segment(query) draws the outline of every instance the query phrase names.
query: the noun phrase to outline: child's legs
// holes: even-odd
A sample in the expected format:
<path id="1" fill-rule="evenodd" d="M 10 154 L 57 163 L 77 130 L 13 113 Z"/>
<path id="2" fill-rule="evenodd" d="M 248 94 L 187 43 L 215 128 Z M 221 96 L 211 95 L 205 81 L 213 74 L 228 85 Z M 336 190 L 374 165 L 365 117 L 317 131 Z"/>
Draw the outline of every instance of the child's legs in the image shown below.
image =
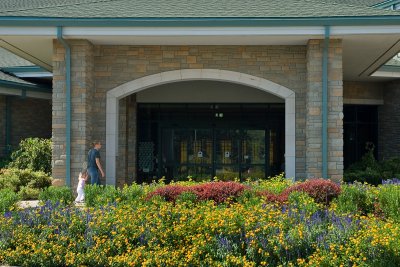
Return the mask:
<path id="1" fill-rule="evenodd" d="M 77 191 L 78 195 L 76 199 L 74 200 L 77 202 L 83 201 L 84 199 L 84 189 L 80 187 L 77 189 Z"/>

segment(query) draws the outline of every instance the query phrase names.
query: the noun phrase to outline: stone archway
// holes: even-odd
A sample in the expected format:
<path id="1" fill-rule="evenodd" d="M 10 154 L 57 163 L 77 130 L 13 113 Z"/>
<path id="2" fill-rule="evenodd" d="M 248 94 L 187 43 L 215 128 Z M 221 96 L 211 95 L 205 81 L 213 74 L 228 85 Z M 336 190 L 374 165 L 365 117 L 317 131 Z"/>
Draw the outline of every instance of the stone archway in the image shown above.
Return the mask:
<path id="1" fill-rule="evenodd" d="M 118 118 L 119 114 L 118 107 L 118 101 L 127 96 L 154 86 L 176 82 L 199 80 L 207 80 L 218 81 L 241 84 L 261 90 L 279 97 L 285 100 L 285 173 L 287 178 L 294 178 L 296 174 L 295 157 L 295 153 L 296 149 L 295 144 L 295 92 L 285 87 L 265 79 L 258 77 L 238 72 L 214 69 L 183 69 L 181 70 L 169 71 L 143 77 L 134 80 L 121 85 L 107 92 L 106 115 L 106 183 L 112 185 L 116 185 L 116 163 L 118 152 Z"/>

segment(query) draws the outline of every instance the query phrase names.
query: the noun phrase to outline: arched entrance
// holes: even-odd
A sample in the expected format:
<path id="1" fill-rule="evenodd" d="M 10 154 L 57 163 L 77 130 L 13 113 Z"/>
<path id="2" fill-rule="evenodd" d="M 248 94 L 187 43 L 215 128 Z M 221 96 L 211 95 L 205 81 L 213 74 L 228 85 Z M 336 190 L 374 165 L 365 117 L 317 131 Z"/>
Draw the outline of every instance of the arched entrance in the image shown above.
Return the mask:
<path id="1" fill-rule="evenodd" d="M 116 163 L 118 152 L 118 118 L 119 114 L 118 107 L 118 101 L 127 96 L 155 86 L 176 82 L 202 80 L 219 81 L 239 84 L 249 86 L 274 95 L 285 100 L 285 169 L 286 177 L 291 178 L 295 177 L 295 93 L 291 90 L 285 87 L 265 79 L 250 75 L 237 72 L 213 69 L 185 69 L 181 70 L 170 71 L 152 75 L 137 79 L 119 86 L 111 90 L 107 93 L 106 116 L 106 184 L 116 185 Z"/>

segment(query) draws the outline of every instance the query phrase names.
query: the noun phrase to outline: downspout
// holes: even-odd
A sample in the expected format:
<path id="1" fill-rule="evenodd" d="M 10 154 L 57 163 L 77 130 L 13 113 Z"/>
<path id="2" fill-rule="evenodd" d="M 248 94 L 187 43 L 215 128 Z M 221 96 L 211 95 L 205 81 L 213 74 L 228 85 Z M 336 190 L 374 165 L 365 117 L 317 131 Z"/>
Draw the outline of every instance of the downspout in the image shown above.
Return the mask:
<path id="1" fill-rule="evenodd" d="M 66 65 L 66 186 L 71 187 L 71 172 L 70 174 L 71 166 L 71 51 L 70 47 L 63 37 L 62 28 L 61 26 L 57 26 L 57 38 L 60 43 L 64 46 L 66 53 L 66 59 L 65 57 Z"/>
<path id="2" fill-rule="evenodd" d="M 325 26 L 325 34 L 323 50 L 322 67 L 322 178 L 328 179 L 328 126 L 328 72 L 329 49 L 330 33 L 330 26 Z"/>

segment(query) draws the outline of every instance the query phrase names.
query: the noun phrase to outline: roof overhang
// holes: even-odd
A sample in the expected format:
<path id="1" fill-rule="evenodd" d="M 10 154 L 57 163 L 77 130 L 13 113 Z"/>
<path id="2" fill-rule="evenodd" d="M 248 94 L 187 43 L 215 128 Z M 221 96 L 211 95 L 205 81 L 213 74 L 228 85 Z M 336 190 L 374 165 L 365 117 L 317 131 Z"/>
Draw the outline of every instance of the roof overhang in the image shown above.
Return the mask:
<path id="1" fill-rule="evenodd" d="M 0 45 L 44 68 L 51 71 L 52 67 L 52 40 L 56 38 L 57 30 L 55 25 L 63 25 L 63 38 L 68 39 L 86 39 L 96 45 L 306 45 L 309 39 L 324 39 L 324 25 L 331 25 L 331 38 L 338 38 L 343 39 L 344 71 L 344 79 L 349 80 L 381 80 L 386 78 L 370 76 L 400 50 L 400 16 L 357 18 L 346 18 L 328 19 L 324 18 L 304 19 L 229 19 L 172 19 L 168 20 L 124 19 L 79 19 L 75 20 L 65 19 L 42 19 L 20 18 L 16 20 L 0 18 Z"/>

